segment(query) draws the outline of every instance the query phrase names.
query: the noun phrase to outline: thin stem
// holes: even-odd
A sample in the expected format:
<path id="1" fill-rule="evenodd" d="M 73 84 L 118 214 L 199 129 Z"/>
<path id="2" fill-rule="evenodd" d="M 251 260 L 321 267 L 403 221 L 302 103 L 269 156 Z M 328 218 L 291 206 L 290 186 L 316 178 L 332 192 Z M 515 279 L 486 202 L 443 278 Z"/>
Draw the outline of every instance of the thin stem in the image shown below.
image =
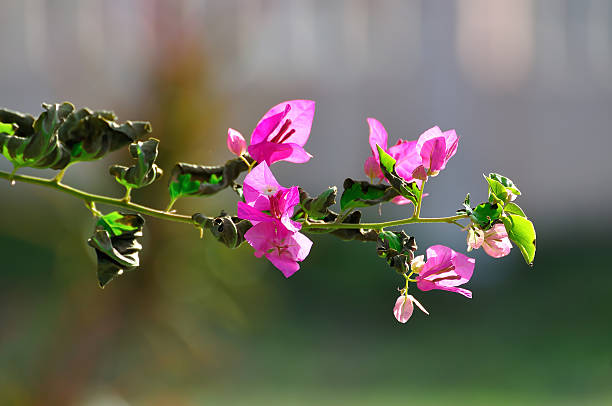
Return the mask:
<path id="1" fill-rule="evenodd" d="M 0 171 L 0 178 L 1 178 L 48 187 L 71 195 L 81 199 L 87 203 L 92 203 L 96 202 L 124 208 L 135 212 L 162 219 L 177 222 L 198 225 L 190 216 L 170 213 L 133 203 L 127 202 L 121 199 L 98 195 L 88 193 L 55 181 L 54 179 L 47 179 L 23 175 L 12 174 Z"/>
<path id="2" fill-rule="evenodd" d="M 419 195 L 418 203 L 415 209 L 414 215 L 413 217 L 417 219 L 419 219 L 421 210 L 422 203 L 422 199 L 425 185 L 426 181 L 424 180 L 423 179 Z"/>
<path id="3" fill-rule="evenodd" d="M 431 218 L 417 218 L 413 217 L 408 219 L 404 219 L 378 223 L 358 223 L 354 224 L 350 223 L 342 223 L 338 224 L 334 223 L 320 223 L 306 222 L 302 223 L 304 230 L 313 229 L 323 229 L 327 228 L 336 229 L 370 229 L 379 230 L 387 227 L 391 227 L 409 224 L 426 223 L 453 223 L 460 219 L 467 218 L 467 214 L 466 214 L 447 217 Z"/>
<path id="4" fill-rule="evenodd" d="M 244 156 L 245 155 L 240 155 L 240 157 L 239 158 L 246 164 L 249 169 L 250 172 L 251 165 L 248 161 Z"/>

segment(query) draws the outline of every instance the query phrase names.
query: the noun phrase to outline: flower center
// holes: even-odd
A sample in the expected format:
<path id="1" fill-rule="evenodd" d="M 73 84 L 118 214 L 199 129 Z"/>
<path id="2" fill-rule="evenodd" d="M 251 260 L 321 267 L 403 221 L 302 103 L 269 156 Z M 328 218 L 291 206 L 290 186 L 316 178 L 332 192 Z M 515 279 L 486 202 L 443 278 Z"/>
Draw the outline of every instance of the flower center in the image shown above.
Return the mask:
<path id="1" fill-rule="evenodd" d="M 269 139 L 269 141 L 275 143 L 280 144 L 286 141 L 289 137 L 295 133 L 295 129 L 291 129 L 291 130 L 287 132 L 292 122 L 290 119 L 286 119 L 279 131 L 273 138 Z"/>

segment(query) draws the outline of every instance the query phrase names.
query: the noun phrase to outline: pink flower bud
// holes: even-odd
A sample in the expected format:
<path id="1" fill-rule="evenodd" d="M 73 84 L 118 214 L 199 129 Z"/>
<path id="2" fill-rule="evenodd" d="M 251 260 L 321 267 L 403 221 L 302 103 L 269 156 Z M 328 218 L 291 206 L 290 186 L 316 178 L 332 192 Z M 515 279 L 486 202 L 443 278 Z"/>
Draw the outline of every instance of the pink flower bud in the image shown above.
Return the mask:
<path id="1" fill-rule="evenodd" d="M 395 305 L 393 310 L 395 318 L 401 323 L 405 323 L 409 320 L 412 315 L 414 308 L 415 303 L 425 314 L 429 315 L 425 308 L 411 295 L 402 294 L 398 298 Z"/>
<path id="2" fill-rule="evenodd" d="M 469 252 L 473 249 L 477 249 L 481 247 L 484 241 L 484 233 L 481 229 L 473 228 L 475 227 L 470 227 L 467 234 L 467 251 Z"/>
<path id="3" fill-rule="evenodd" d="M 512 247 L 511 241 L 509 240 L 507 232 L 504 225 L 500 223 L 498 223 L 484 233 L 484 241 L 481 245 L 487 254 L 495 258 L 499 258 L 508 255 Z"/>
<path id="4" fill-rule="evenodd" d="M 246 151 L 246 142 L 244 138 L 241 133 L 229 127 L 228 131 L 227 144 L 229 151 L 233 153 L 234 155 L 239 156 L 243 155 Z"/>

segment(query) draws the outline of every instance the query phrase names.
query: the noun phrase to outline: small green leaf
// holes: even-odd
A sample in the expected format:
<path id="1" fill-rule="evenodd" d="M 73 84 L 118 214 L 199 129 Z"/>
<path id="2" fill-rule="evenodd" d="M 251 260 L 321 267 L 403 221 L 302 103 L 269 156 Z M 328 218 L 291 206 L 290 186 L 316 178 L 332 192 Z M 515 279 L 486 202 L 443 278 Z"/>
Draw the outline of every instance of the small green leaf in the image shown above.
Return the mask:
<path id="1" fill-rule="evenodd" d="M 130 232 L 136 230 L 138 227 L 138 225 L 134 223 L 137 219 L 133 216 L 127 216 L 121 213 L 115 211 L 103 216 L 98 220 L 97 225 L 103 228 L 107 231 L 114 236 L 118 236 L 126 232 Z"/>
<path id="2" fill-rule="evenodd" d="M 508 214 L 507 216 L 501 217 L 509 237 L 517 246 L 521 252 L 526 262 L 532 267 L 536 250 L 536 234 L 535 229 L 531 221 L 519 215 Z"/>
<path id="3" fill-rule="evenodd" d="M 2 133 L 6 135 L 14 135 L 14 129 L 13 124 L 5 123 L 0 122 L 0 133 Z"/>
<path id="4" fill-rule="evenodd" d="M 377 148 L 379 155 L 380 161 L 380 165 L 389 172 L 391 173 L 394 171 L 395 163 L 396 165 L 396 160 L 379 146 L 377 144 Z"/>
<path id="5" fill-rule="evenodd" d="M 498 203 L 506 203 L 508 196 L 506 189 L 500 182 L 494 179 L 489 178 L 485 176 L 485 178 L 489 185 L 489 202 L 493 204 Z"/>
<path id="6" fill-rule="evenodd" d="M 410 270 L 410 263 L 414 257 L 414 253 L 417 248 L 414 237 L 410 237 L 403 231 L 398 232 L 386 231 L 379 231 L 377 242 L 377 253 L 380 258 L 385 258 L 390 267 L 394 268 L 398 272 L 404 274 Z"/>
<path id="7" fill-rule="evenodd" d="M 115 177 L 116 181 L 123 185 L 129 190 L 143 187 L 149 185 L 162 175 L 163 171 L 154 163 L 157 157 L 159 140 L 152 138 L 144 142 L 139 142 L 131 144 L 129 150 L 133 158 L 137 160 L 136 164 L 128 168 L 120 165 L 115 165 L 110 168 L 109 173 Z"/>
<path id="8" fill-rule="evenodd" d="M 388 201 L 398 195 L 397 191 L 395 191 L 393 187 L 381 184 L 375 185 L 365 181 L 355 181 L 349 178 L 347 178 L 344 183 L 344 190 L 340 199 L 341 210 L 345 210 L 353 208 L 373 206 L 380 203 Z"/>
<path id="9" fill-rule="evenodd" d="M 527 217 L 523 210 L 516 204 L 512 202 L 508 202 L 504 207 L 504 212 L 508 214 L 514 214 L 523 217 Z"/>
<path id="10" fill-rule="evenodd" d="M 180 197 L 190 195 L 196 194 L 200 187 L 201 182 L 197 180 L 191 181 L 191 174 L 180 174 L 176 180 L 171 182 L 169 186 L 169 191 L 172 202 Z"/>
<path id="11" fill-rule="evenodd" d="M 220 184 L 223 178 L 223 176 L 217 176 L 216 174 L 212 174 L 209 180 L 209 183 L 213 185 L 215 185 Z"/>
<path id="12" fill-rule="evenodd" d="M 496 181 L 500 183 L 509 191 L 515 195 L 521 195 L 520 191 L 514 183 L 508 178 L 499 174 L 495 173 L 490 173 L 487 179 L 491 179 Z"/>
<path id="13" fill-rule="evenodd" d="M 493 204 L 486 202 L 475 207 L 470 215 L 471 218 L 484 230 L 485 230 L 491 227 L 493 222 L 499 219 L 502 213 L 503 209 L 502 205 L 498 204 Z"/>

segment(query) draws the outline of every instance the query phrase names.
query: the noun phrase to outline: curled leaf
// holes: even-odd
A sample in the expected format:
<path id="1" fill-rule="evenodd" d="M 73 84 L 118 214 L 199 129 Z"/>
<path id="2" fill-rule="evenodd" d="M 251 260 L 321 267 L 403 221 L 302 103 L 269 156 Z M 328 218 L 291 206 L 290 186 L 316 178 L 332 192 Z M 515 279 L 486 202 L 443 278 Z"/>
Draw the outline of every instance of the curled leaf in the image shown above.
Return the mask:
<path id="1" fill-rule="evenodd" d="M 396 160 L 379 146 L 377 145 L 380 161 L 380 167 L 385 177 L 396 191 L 402 196 L 408 199 L 416 206 L 420 195 L 421 191 L 415 182 L 408 182 L 398 175 L 395 169 Z"/>
<path id="2" fill-rule="evenodd" d="M 113 212 L 99 218 L 95 228 L 92 237 L 88 239 L 88 244 L 96 250 L 97 260 L 97 274 L 100 287 L 103 287 L 115 277 L 122 274 L 126 271 L 135 270 L 139 265 L 139 251 L 143 248 L 135 238 L 142 236 L 142 228 L 144 224 L 144 218 L 137 214 L 130 214 Z"/>
<path id="3" fill-rule="evenodd" d="M 308 193 L 300 187 L 299 189 L 301 210 L 308 214 L 309 218 L 318 220 L 323 219 L 331 213 L 332 213 L 328 208 L 336 203 L 337 187 L 334 186 L 329 188 L 316 197 L 310 197 Z"/>
<path id="4" fill-rule="evenodd" d="M 149 185 L 162 175 L 163 171 L 154 163 L 157 157 L 159 140 L 151 138 L 149 140 L 130 144 L 129 151 L 133 158 L 137 160 L 136 164 L 128 168 L 120 165 L 115 165 L 109 168 L 110 174 L 114 176 L 117 181 L 128 189 L 139 188 Z"/>
<path id="5" fill-rule="evenodd" d="M 390 267 L 394 268 L 399 273 L 404 274 L 410 270 L 410 263 L 414 257 L 414 253 L 417 248 L 414 237 L 408 235 L 403 231 L 398 232 L 386 231 L 379 231 L 377 243 L 377 253 L 381 258 L 385 258 Z"/>
<path id="6" fill-rule="evenodd" d="M 360 207 L 366 207 L 376 205 L 380 203 L 387 202 L 399 195 L 398 191 L 392 186 L 381 184 L 374 184 L 364 181 L 355 181 L 349 178 L 344 181 L 344 190 L 341 197 L 341 210 Z"/>
<path id="7" fill-rule="evenodd" d="M 182 196 L 202 196 L 214 194 L 228 187 L 233 187 L 240 174 L 249 169 L 246 163 L 241 157 L 227 161 L 224 165 L 214 166 L 206 166 L 183 163 L 177 163 L 171 172 L 169 184 L 169 191 L 172 203 Z M 252 158 L 245 155 L 244 157 L 247 161 L 252 162 Z"/>
<path id="8" fill-rule="evenodd" d="M 228 216 L 223 213 L 219 216 L 213 218 L 205 216 L 199 213 L 195 213 L 192 217 L 203 229 L 208 229 L 215 238 L 229 248 L 237 248 L 245 241 L 244 234 L 253 226 L 250 222 L 234 216 Z"/>

